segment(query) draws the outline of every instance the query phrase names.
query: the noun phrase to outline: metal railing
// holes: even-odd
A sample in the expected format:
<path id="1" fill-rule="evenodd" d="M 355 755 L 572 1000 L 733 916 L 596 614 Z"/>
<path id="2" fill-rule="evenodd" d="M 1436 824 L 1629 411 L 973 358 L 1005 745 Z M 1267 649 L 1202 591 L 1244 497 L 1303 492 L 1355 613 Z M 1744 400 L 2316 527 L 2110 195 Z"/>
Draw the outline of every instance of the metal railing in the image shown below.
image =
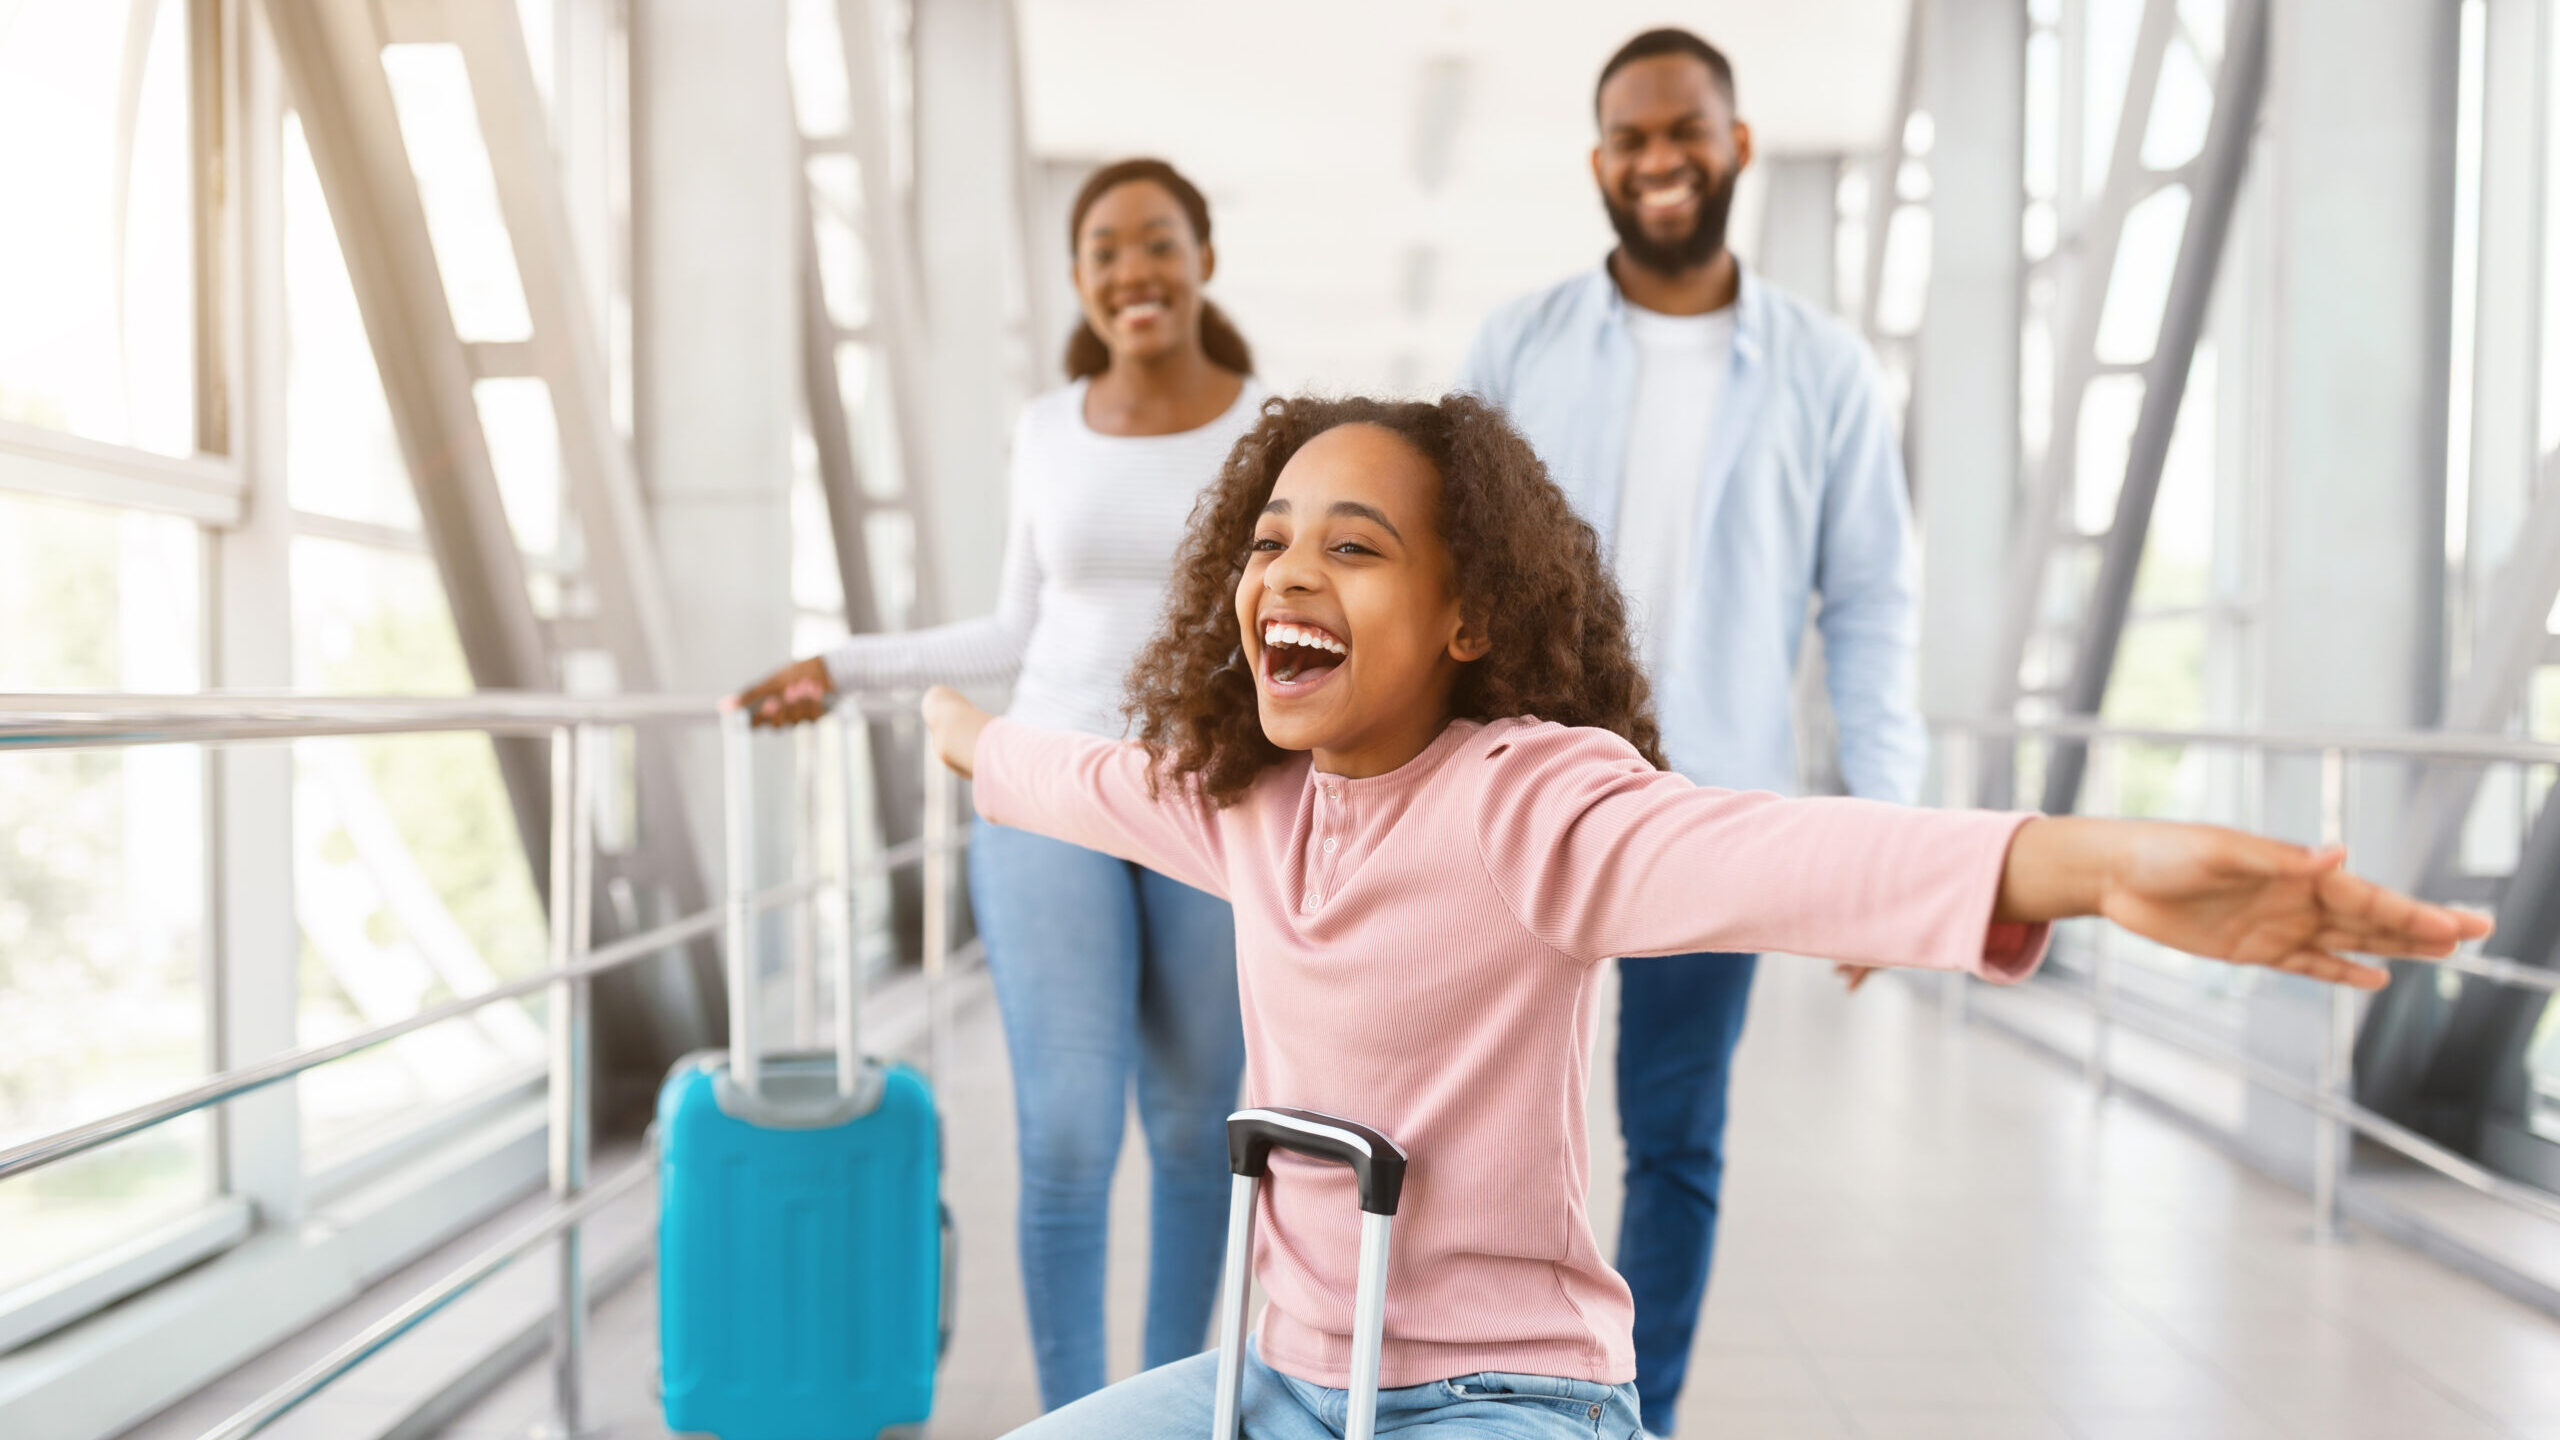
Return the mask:
<path id="1" fill-rule="evenodd" d="M 543 992 L 548 1000 L 549 1206 L 543 1214 L 206 1433 L 200 1440 L 242 1440 L 265 1429 L 469 1291 L 547 1241 L 558 1240 L 557 1302 L 553 1314 L 553 1430 L 564 1437 L 588 1433 L 583 1370 L 587 1305 L 582 1226 L 587 1217 L 651 1179 L 656 1167 L 645 1154 L 608 1184 L 590 1188 L 590 986 L 596 977 L 719 930 L 725 937 L 733 1045 L 755 986 L 753 925 L 761 914 L 804 905 L 821 906 L 838 944 L 857 943 L 853 909 L 858 881 L 921 863 L 925 914 L 924 961 L 929 981 L 939 982 L 951 950 L 952 856 L 967 843 L 957 831 L 956 778 L 924 747 L 924 834 L 857 863 L 856 727 L 863 719 L 913 716 L 912 702 L 894 694 L 845 697 L 822 728 L 838 780 L 838 863 L 833 874 L 753 886 L 755 811 L 747 718 L 714 697 L 650 696 L 579 699 L 554 695 L 485 693 L 448 699 L 0 694 L 0 752 L 461 731 L 551 737 L 549 965 L 547 969 L 325 1044 L 305 1047 L 221 1073 L 154 1101 L 0 1149 L 0 1180 L 26 1173 L 494 1004 Z M 718 904 L 599 947 L 591 941 L 596 842 L 593 801 L 605 729 L 627 725 L 716 722 L 721 730 L 726 892 Z M 929 1064 L 941 1074 L 950 1029 L 943 984 L 928 985 Z M 859 985 L 839 996 L 835 1039 L 841 1065 L 856 1045 Z"/>
<path id="2" fill-rule="evenodd" d="M 2087 955 L 2090 982 L 2085 996 L 2053 992 L 2085 1004 L 2092 1019 L 2086 1073 L 2098 1096 L 2120 1083 L 2110 1057 L 2112 1037 L 2118 1029 L 2182 1051 L 2314 1113 L 2311 1189 L 2313 1236 L 2326 1240 L 2344 1234 L 2344 1199 L 2352 1137 L 2358 1134 L 2471 1189 L 2545 1219 L 2560 1223 L 2560 1195 L 2508 1178 L 2353 1101 L 2353 1051 L 2364 994 L 2340 985 L 2329 989 L 2315 1079 L 2307 1081 L 2208 1035 L 2125 1012 L 2119 998 L 2114 949 L 2100 944 Z M 2345 845 L 2348 832 L 2348 778 L 2351 764 L 2370 758 L 2462 764 L 2560 765 L 2560 744 L 2447 732 L 2356 730 L 2174 728 L 2116 725 L 2078 716 L 2033 721 L 1997 718 L 1932 720 L 1940 749 L 1941 793 L 1947 804 L 1976 804 L 1986 749 L 2027 740 L 2087 748 L 2094 762 L 2103 750 L 2128 746 L 2187 747 L 2316 758 L 2319 768 L 2321 845 Z M 2547 994 L 2560 992 L 2560 972 L 2482 954 L 2476 941 L 2436 964 L 2442 970 Z M 1944 993 L 1952 1015 L 1969 1015 L 1967 977 L 1954 975 Z"/>

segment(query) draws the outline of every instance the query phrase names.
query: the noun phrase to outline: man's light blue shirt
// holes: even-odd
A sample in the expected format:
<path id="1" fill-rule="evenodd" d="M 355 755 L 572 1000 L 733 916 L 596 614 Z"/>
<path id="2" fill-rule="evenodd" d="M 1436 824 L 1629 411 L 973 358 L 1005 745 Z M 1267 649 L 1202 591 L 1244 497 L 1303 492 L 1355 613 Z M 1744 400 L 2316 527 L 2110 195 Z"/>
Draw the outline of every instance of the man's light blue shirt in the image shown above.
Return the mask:
<path id="1" fill-rule="evenodd" d="M 1791 792 L 1798 787 L 1792 684 L 1809 601 L 1817 596 L 1828 693 L 1839 731 L 1839 770 L 1851 794 L 1908 804 L 1916 799 L 1926 762 L 1926 730 L 1913 704 L 1916 600 L 1909 503 L 1897 444 L 1870 352 L 1846 326 L 1743 269 L 1740 279 L 1731 372 L 1711 430 L 1681 602 L 1673 615 L 1664 672 L 1651 676 L 1668 759 L 1676 770 L 1703 785 Z M 1527 437 L 1582 515 L 1613 545 L 1639 361 L 1625 322 L 1627 303 L 1605 266 L 1503 306 L 1488 318 L 1469 353 L 1458 385 L 1500 405 Z"/>

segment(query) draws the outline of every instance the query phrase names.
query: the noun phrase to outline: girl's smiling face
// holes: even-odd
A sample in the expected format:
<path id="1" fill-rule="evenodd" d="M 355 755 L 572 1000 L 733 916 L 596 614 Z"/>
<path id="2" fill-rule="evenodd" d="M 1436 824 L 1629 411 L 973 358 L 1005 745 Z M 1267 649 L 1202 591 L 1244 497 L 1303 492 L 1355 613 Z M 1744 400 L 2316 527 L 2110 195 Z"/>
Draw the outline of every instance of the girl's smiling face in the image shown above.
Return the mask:
<path id="1" fill-rule="evenodd" d="M 1486 644 L 1465 625 L 1450 554 L 1436 527 L 1441 480 L 1432 463 L 1395 432 L 1371 423 L 1338 424 L 1307 442 L 1285 464 L 1257 521 L 1235 600 L 1244 657 L 1253 672 L 1261 730 L 1274 745 L 1312 752 L 1318 769 L 1353 778 L 1386 773 L 1416 756 L 1443 730 L 1461 666 L 1486 654 Z"/>

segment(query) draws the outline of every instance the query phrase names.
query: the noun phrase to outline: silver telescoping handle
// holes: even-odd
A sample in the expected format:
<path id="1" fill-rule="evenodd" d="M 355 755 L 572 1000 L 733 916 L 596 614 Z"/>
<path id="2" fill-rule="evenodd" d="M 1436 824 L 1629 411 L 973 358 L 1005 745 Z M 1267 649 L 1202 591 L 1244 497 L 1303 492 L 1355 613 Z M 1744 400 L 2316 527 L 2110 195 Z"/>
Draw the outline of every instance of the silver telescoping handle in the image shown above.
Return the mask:
<path id="1" fill-rule="evenodd" d="M 724 829 L 724 945 L 727 963 L 730 1073 L 735 1083 L 749 1095 L 760 1094 L 761 1064 L 755 1025 L 754 892 L 753 779 L 750 719 L 743 707 L 723 710 L 719 725 Z"/>
<path id="2" fill-rule="evenodd" d="M 855 910 L 857 893 L 856 846 L 858 832 L 855 728 L 864 721 L 855 707 L 838 707 L 831 728 L 837 782 L 838 860 L 833 897 L 828 912 L 834 940 L 837 998 L 834 1040 L 839 1093 L 849 1098 L 859 1092 L 862 1069 L 860 1045 L 862 992 L 856 953 L 860 932 Z"/>
<path id="3" fill-rule="evenodd" d="M 948 1074 L 950 1032 L 945 980 L 951 950 L 954 852 L 953 837 L 956 826 L 957 776 L 941 760 L 927 732 L 921 744 L 923 772 L 922 879 L 922 966 L 927 986 L 927 1081 L 937 1087 Z"/>
<path id="4" fill-rule="evenodd" d="M 1236 1112 L 1227 1123 L 1233 1181 L 1219 1320 L 1219 1366 L 1212 1440 L 1241 1440 L 1243 1353 L 1249 1319 L 1252 1264 L 1259 1186 L 1268 1173 L 1269 1153 L 1276 1148 L 1352 1168 L 1363 1213 L 1360 1260 L 1353 1317 L 1353 1352 L 1344 1440 L 1374 1440 L 1383 1343 L 1383 1313 L 1393 1223 L 1408 1162 L 1404 1150 L 1379 1131 L 1338 1117 L 1300 1110 L 1254 1108 Z"/>

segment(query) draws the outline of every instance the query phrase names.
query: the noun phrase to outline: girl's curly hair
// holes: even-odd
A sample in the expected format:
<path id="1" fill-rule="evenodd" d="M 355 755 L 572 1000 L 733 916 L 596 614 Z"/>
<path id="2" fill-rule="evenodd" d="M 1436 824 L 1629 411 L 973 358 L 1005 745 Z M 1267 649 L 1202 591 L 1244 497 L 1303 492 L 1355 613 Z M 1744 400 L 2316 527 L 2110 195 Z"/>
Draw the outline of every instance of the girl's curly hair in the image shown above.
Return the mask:
<path id="1" fill-rule="evenodd" d="M 1530 446 L 1493 405 L 1462 391 L 1434 403 L 1304 397 L 1270 400 L 1193 510 L 1162 626 L 1131 669 L 1128 712 L 1156 762 L 1155 777 L 1194 784 L 1216 805 L 1232 804 L 1283 752 L 1261 732 L 1253 674 L 1244 661 L 1235 599 L 1258 518 L 1287 462 L 1312 438 L 1339 425 L 1371 423 L 1395 433 L 1431 462 L 1441 480 L 1438 529 L 1451 554 L 1465 622 L 1491 642 L 1487 655 L 1465 666 L 1451 700 L 1451 717 L 1486 721 L 1515 716 L 1606 729 L 1626 739 L 1654 766 L 1665 769 L 1647 683 L 1632 650 L 1623 600 L 1603 561 L 1597 535 L 1572 509 Z"/>

